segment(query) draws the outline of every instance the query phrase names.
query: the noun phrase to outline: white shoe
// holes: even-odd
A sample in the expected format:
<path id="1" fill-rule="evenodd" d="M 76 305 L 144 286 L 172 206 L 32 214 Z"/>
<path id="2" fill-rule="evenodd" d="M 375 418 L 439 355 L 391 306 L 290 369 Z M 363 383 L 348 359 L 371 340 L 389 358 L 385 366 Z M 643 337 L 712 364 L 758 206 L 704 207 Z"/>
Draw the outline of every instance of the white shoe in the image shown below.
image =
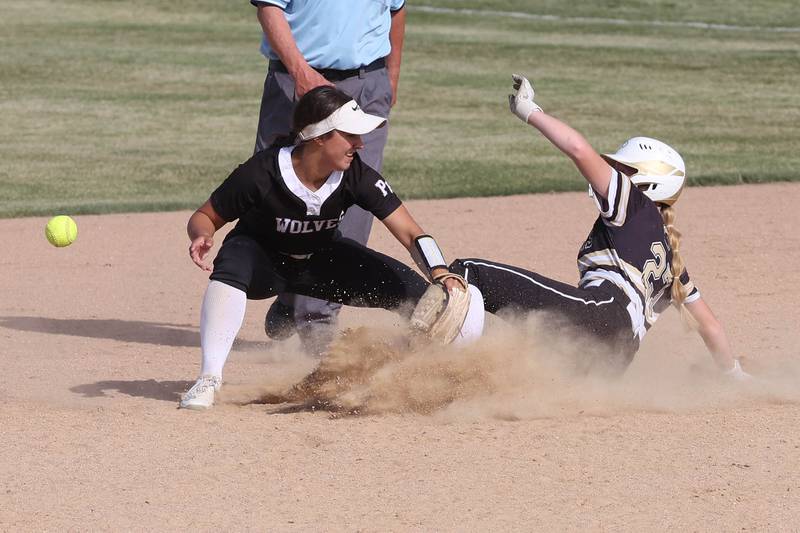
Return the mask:
<path id="1" fill-rule="evenodd" d="M 215 395 L 221 388 L 221 378 L 216 376 L 208 375 L 203 375 L 196 382 L 182 397 L 180 404 L 180 408 L 184 409 L 201 410 L 210 408 L 214 403 Z"/>

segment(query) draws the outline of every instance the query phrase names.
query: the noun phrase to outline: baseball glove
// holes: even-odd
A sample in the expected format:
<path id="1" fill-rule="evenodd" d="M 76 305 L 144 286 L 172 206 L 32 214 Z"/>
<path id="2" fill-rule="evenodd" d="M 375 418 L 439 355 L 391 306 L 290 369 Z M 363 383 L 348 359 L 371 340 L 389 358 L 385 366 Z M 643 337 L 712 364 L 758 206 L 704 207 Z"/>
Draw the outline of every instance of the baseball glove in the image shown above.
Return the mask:
<path id="1" fill-rule="evenodd" d="M 470 292 L 467 288 L 467 283 L 464 278 L 456 274 L 448 273 L 437 277 L 420 299 L 415 308 L 410 321 L 412 330 L 430 339 L 446 345 L 452 342 L 459 333 L 467 315 L 470 305 Z M 457 279 L 462 287 L 449 292 L 443 283 L 447 278 Z"/>

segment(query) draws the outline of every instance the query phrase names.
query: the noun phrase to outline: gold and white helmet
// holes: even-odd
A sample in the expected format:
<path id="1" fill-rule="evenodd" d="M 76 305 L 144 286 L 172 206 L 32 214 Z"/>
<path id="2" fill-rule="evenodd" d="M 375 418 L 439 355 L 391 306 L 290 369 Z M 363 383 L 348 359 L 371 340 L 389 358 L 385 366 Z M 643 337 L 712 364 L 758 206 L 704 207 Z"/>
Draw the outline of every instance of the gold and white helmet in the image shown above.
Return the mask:
<path id="1" fill-rule="evenodd" d="M 658 140 L 647 137 L 636 137 L 626 140 L 614 154 L 603 154 L 602 157 L 613 167 L 629 176 L 632 183 L 654 202 L 666 205 L 672 205 L 678 198 L 683 188 L 686 177 L 684 161 L 678 153 L 668 145 Z"/>

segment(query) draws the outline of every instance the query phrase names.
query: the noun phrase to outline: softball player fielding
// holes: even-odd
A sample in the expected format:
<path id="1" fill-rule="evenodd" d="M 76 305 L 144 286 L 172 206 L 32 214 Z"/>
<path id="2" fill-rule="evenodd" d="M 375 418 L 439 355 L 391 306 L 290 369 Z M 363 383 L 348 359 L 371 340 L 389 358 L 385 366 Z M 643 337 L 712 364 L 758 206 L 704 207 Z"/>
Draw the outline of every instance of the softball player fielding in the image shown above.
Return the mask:
<path id="1" fill-rule="evenodd" d="M 298 102 L 293 115 L 294 134 L 271 148 L 257 153 L 235 170 L 188 220 L 189 256 L 202 270 L 212 270 L 203 260 L 214 245 L 213 236 L 225 224 L 238 219 L 237 225 L 226 237 L 214 261 L 210 281 L 203 300 L 200 323 L 202 366 L 199 379 L 180 401 L 183 408 L 204 409 L 211 406 L 222 382 L 222 370 L 243 320 L 247 299 L 265 299 L 285 291 L 345 304 L 401 311 L 403 302 L 416 303 L 430 284 L 407 265 L 342 236 L 336 231 L 348 207 L 358 205 L 380 219 L 389 230 L 412 254 L 421 270 L 450 290 L 467 292 L 466 283 L 447 272 L 446 261 L 432 237 L 424 234 L 385 179 L 360 160 L 357 151 L 364 146 L 360 136 L 386 124 L 384 118 L 364 113 L 352 98 L 334 87 L 322 86 L 307 92 Z"/>

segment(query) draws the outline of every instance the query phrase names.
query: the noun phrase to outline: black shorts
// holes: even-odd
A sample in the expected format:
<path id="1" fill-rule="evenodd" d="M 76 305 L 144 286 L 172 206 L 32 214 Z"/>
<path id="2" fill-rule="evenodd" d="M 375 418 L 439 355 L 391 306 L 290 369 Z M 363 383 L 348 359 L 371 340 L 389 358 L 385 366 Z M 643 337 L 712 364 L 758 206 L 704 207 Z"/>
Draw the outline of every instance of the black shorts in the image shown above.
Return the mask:
<path id="1" fill-rule="evenodd" d="M 638 349 L 638 341 L 633 332 L 627 306 L 630 300 L 622 291 L 610 282 L 605 282 L 596 287 L 575 287 L 517 267 L 481 259 L 456 259 L 450 266 L 450 270 L 465 277 L 469 283 L 475 285 L 483 294 L 486 312 L 494 313 L 504 309 L 520 312 L 539 310 L 549 312 L 564 319 L 566 323 L 587 334 L 598 343 L 598 351 L 613 352 L 617 366 L 625 369 Z"/>
<path id="2" fill-rule="evenodd" d="M 323 249 L 317 250 L 309 258 L 298 259 L 281 253 L 266 249 L 250 236 L 239 233 L 226 238 L 214 262 L 214 269 L 210 278 L 227 284 L 244 291 L 249 299 L 265 299 L 282 292 L 291 292 L 351 306 L 376 307 L 393 310 L 402 309 L 410 310 L 412 306 L 403 306 L 405 302 L 416 303 L 428 286 L 428 282 L 410 267 L 386 255 L 379 253 L 351 240 L 342 238 L 334 240 Z"/>

